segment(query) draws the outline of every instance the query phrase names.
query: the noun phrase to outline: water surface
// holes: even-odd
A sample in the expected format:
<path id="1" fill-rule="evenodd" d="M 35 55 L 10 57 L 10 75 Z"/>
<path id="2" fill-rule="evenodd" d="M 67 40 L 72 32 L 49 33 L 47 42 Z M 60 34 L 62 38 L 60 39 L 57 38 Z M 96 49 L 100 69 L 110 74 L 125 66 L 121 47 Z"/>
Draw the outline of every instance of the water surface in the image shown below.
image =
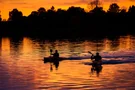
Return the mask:
<path id="1" fill-rule="evenodd" d="M 106 38 L 99 40 L 80 40 L 78 39 L 73 41 L 67 40 L 54 40 L 52 41 L 48 40 L 31 38 L 27 37 L 19 38 L 12 38 L 4 37 L 0 39 L 0 90 L 88 90 L 92 89 L 93 90 L 97 89 L 110 90 L 116 89 L 121 90 L 134 90 L 135 88 L 135 76 L 134 78 L 135 72 L 135 37 L 133 36 L 128 35 L 126 36 L 121 36 L 117 38 L 113 38 L 113 39 Z M 58 68 L 57 68 L 51 63 L 44 63 L 43 61 L 43 57 L 47 57 L 50 56 L 50 49 L 56 50 L 55 49 L 59 50 L 60 56 L 63 57 L 76 57 L 82 59 L 80 60 L 64 60 L 60 62 L 59 61 Z M 91 71 L 91 66 L 90 64 L 91 60 L 89 59 L 91 55 L 86 52 L 90 51 L 95 54 L 97 51 L 102 55 L 104 63 L 101 72 L 97 73 L 96 71 L 92 72 Z"/>

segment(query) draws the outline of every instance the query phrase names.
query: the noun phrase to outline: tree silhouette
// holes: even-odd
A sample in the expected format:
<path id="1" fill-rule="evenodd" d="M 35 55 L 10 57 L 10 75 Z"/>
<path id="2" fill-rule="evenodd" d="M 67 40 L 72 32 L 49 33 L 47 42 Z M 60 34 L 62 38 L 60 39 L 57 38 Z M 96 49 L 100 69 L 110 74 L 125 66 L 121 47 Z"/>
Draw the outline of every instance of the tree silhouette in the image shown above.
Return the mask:
<path id="1" fill-rule="evenodd" d="M 68 8 L 67 11 L 70 15 L 76 15 L 83 14 L 85 12 L 84 9 L 85 8 L 71 6 L 71 7 Z"/>
<path id="2" fill-rule="evenodd" d="M 37 11 L 32 11 L 30 15 L 28 17 L 29 21 L 33 21 L 31 22 L 36 21 L 37 21 L 38 17 L 38 15 L 39 15 Z"/>
<path id="3" fill-rule="evenodd" d="M 133 5 L 129 7 L 128 11 L 128 15 L 129 17 L 127 22 L 129 23 L 129 27 L 132 28 L 128 30 L 132 30 L 130 31 L 135 33 L 134 29 L 135 29 L 133 21 L 134 23 L 135 19 L 135 6 Z"/>
<path id="4" fill-rule="evenodd" d="M 105 12 L 102 7 L 95 7 L 94 9 L 89 12 L 91 12 L 95 14 L 101 14 L 99 15 L 104 14 L 105 14 Z"/>
<path id="5" fill-rule="evenodd" d="M 92 10 L 97 7 L 101 7 L 102 4 L 101 1 L 97 0 L 92 0 L 92 1 L 88 3 L 88 9 L 91 10 Z"/>
<path id="6" fill-rule="evenodd" d="M 46 9 L 42 7 L 41 6 L 38 10 L 38 15 L 40 19 L 40 21 L 42 21 L 46 19 Z"/>
<path id="7" fill-rule="evenodd" d="M 99 0 L 94 0 L 89 3 L 89 5 L 94 8 L 92 9 L 88 12 L 85 11 L 84 8 L 72 6 L 70 7 L 66 10 L 60 8 L 56 10 L 54 6 L 50 7 L 51 8 L 47 10 L 43 7 L 40 7 L 40 8 L 36 10 L 31 12 L 30 15 L 26 16 L 23 16 L 22 12 L 15 8 L 11 11 L 9 13 L 9 17 L 8 21 L 5 22 L 0 20 L 0 27 L 4 29 L 2 30 L 1 28 L 1 32 L 0 35 L 10 35 L 14 36 L 19 35 L 41 36 L 49 38 L 49 37 L 53 38 L 52 37 L 56 38 L 57 37 L 70 37 L 74 38 L 81 37 L 88 37 L 93 35 L 97 37 L 101 35 L 105 36 L 108 35 L 113 35 L 127 33 L 135 33 L 135 31 L 131 31 L 134 27 L 134 23 L 131 23 L 135 21 L 135 7 L 134 5 L 130 6 L 127 12 L 126 11 L 125 9 L 120 9 L 117 3 L 112 3 L 106 13 L 101 6 L 100 7 L 101 3 Z"/>
<path id="8" fill-rule="evenodd" d="M 126 14 L 126 9 L 121 9 L 120 12 L 122 14 Z"/>
<path id="9" fill-rule="evenodd" d="M 116 3 L 112 3 L 109 7 L 108 12 L 111 13 L 119 13 L 120 10 L 118 5 Z"/>
<path id="10" fill-rule="evenodd" d="M 65 27 L 67 24 L 67 22 L 64 22 L 68 20 L 68 18 L 67 11 L 65 10 L 63 10 L 59 8 L 56 13 L 57 19 L 56 18 L 57 23 L 57 27 Z"/>
<path id="11" fill-rule="evenodd" d="M 39 13 L 46 12 L 46 9 L 44 7 L 40 7 L 38 10 Z"/>
<path id="12" fill-rule="evenodd" d="M 1 12 L 0 10 L 0 23 L 2 21 Z"/>
<path id="13" fill-rule="evenodd" d="M 129 7 L 128 13 L 134 15 L 135 15 L 135 6 L 133 5 Z"/>
<path id="14" fill-rule="evenodd" d="M 55 14 L 55 7 L 53 5 L 51 8 L 47 10 L 47 13 L 52 16 Z"/>
<path id="15" fill-rule="evenodd" d="M 51 10 L 54 11 L 55 9 L 54 5 L 53 7 L 52 5 Z"/>
<path id="16" fill-rule="evenodd" d="M 21 11 L 17 11 L 19 10 L 15 8 L 14 10 L 13 8 L 13 10 L 9 12 L 9 19 L 7 20 L 12 21 L 18 21 L 22 19 L 23 15 Z"/>

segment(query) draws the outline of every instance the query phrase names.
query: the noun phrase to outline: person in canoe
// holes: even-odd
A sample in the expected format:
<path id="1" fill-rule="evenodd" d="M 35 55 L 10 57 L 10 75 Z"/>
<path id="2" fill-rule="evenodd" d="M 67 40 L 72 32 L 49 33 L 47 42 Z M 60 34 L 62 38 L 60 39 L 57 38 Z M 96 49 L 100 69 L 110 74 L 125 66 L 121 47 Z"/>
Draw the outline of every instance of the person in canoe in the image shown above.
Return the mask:
<path id="1" fill-rule="evenodd" d="M 52 56 L 53 54 L 53 59 L 56 61 L 58 61 L 59 57 L 58 49 L 57 51 L 56 49 L 54 53 L 51 53 Z"/>
<path id="2" fill-rule="evenodd" d="M 92 54 L 91 59 L 93 62 L 93 66 L 96 67 L 94 66 L 99 66 L 100 65 L 101 67 L 102 63 L 102 57 L 100 56 L 98 52 L 97 52 L 95 56 Z"/>
<path id="3" fill-rule="evenodd" d="M 52 54 L 54 58 L 59 58 L 59 55 L 58 50 L 54 50 L 56 51 Z"/>
<path id="4" fill-rule="evenodd" d="M 91 58 L 92 62 L 91 72 L 94 73 L 92 72 L 96 71 L 98 77 L 100 72 L 101 72 L 103 67 L 102 66 L 102 57 L 99 55 L 98 51 L 95 56 L 91 53 L 92 54 Z"/>
<path id="5" fill-rule="evenodd" d="M 53 56 L 53 66 L 54 64 L 57 71 L 59 64 L 59 55 L 58 50 L 54 50 L 56 51 L 52 54 Z"/>
<path id="6" fill-rule="evenodd" d="M 94 67 L 103 65 L 102 64 L 102 58 L 97 51 L 96 55 L 94 55 L 90 52 L 88 53 L 92 54 L 91 59 L 93 63 L 92 66 Z"/>

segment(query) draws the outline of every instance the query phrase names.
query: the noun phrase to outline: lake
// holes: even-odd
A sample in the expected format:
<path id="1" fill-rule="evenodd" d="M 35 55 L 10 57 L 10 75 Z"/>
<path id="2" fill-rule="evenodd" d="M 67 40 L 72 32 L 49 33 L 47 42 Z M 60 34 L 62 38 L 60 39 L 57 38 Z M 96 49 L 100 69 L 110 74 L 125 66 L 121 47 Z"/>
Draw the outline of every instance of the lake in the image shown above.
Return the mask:
<path id="1" fill-rule="evenodd" d="M 135 72 L 135 36 L 128 35 L 126 36 L 121 36 L 113 38 L 105 38 L 97 40 L 98 39 L 86 39 L 80 40 L 82 39 L 70 40 L 66 39 L 60 40 L 49 40 L 36 38 L 24 37 L 18 38 L 14 38 L 4 37 L 0 38 L 0 90 L 98 90 L 96 89 L 105 90 L 135 90 L 135 76 L 134 78 Z M 79 58 L 81 60 L 66 60 L 60 61 L 58 65 L 51 63 L 44 63 L 42 58 L 50 56 L 50 49 L 59 51 L 61 57 Z M 103 58 L 102 70 L 98 72 L 96 71 L 91 71 L 92 65 L 91 67 L 91 63 L 90 56 L 92 55 L 87 52 L 90 51 L 94 54 L 98 51 Z"/>

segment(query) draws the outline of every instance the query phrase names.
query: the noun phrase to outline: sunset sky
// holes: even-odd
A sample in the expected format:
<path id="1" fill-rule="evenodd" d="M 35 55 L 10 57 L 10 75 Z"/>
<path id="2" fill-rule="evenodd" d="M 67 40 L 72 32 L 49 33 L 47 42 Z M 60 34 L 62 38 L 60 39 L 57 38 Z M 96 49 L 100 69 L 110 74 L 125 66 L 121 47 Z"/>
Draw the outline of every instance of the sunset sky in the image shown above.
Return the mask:
<path id="1" fill-rule="evenodd" d="M 2 17 L 2 19 L 7 19 L 8 17 L 9 10 L 10 12 L 13 8 L 17 8 L 20 12 L 21 10 L 24 16 L 28 16 L 31 12 L 32 11 L 38 10 L 40 7 L 44 7 L 46 9 L 50 9 L 51 6 L 54 6 L 57 11 L 57 8 L 67 9 L 68 7 L 73 6 L 78 6 L 84 8 L 86 11 L 87 9 L 87 7 L 88 3 L 92 0 L 0 0 L 0 9 Z M 103 10 L 107 10 L 108 9 L 110 4 L 115 2 L 116 3 L 121 7 L 127 8 L 127 10 L 129 6 L 134 5 L 135 5 L 135 0 L 101 0 L 103 8 L 105 9 Z"/>

